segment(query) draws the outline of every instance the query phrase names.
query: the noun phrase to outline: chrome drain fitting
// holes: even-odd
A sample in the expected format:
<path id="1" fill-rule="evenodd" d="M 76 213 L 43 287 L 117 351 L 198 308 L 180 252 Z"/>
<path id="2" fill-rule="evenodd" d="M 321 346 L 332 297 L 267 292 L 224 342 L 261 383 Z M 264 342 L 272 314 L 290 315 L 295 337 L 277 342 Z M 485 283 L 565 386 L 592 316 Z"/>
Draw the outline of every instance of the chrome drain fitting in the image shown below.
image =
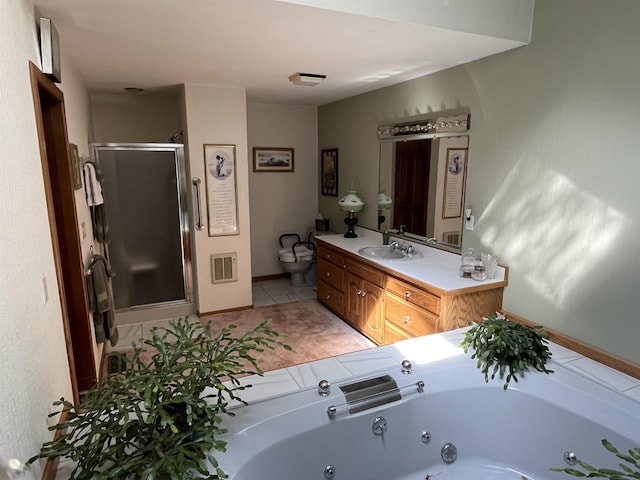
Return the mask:
<path id="1" fill-rule="evenodd" d="M 376 417 L 372 426 L 373 433 L 376 435 L 383 435 L 387 430 L 387 423 L 385 418 L 383 417 Z"/>
<path id="2" fill-rule="evenodd" d="M 453 463 L 457 458 L 457 448 L 452 443 L 446 442 L 443 446 L 441 450 L 441 456 L 444 462 L 448 464 Z"/>
<path id="3" fill-rule="evenodd" d="M 421 441 L 426 444 L 427 443 L 429 443 L 431 439 L 431 435 L 430 432 L 426 431 L 423 431 L 421 435 Z"/>
<path id="4" fill-rule="evenodd" d="M 564 459 L 567 464 L 571 466 L 575 466 L 577 463 L 577 457 L 575 453 L 568 451 L 567 450 L 564 454 Z"/>
<path id="5" fill-rule="evenodd" d="M 325 467 L 324 475 L 325 479 L 330 480 L 334 478 L 335 474 L 335 468 L 333 465 L 329 465 Z"/>

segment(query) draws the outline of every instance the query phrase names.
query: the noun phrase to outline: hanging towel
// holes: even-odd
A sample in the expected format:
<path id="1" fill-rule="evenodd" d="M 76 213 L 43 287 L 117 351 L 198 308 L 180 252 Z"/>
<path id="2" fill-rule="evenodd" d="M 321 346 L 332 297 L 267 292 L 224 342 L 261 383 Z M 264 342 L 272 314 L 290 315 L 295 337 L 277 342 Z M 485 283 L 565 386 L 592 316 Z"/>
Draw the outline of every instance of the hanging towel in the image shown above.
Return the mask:
<path id="1" fill-rule="evenodd" d="M 101 173 L 96 167 L 94 162 L 86 162 L 83 166 L 83 173 L 85 185 L 85 191 L 88 205 L 90 206 L 100 205 L 104 203 L 104 199 L 102 193 L 102 188 L 99 180 L 97 179 L 102 177 Z"/>
<path id="2" fill-rule="evenodd" d="M 100 204 L 90 208 L 92 220 L 92 226 L 95 240 L 106 245 L 110 242 L 111 238 L 109 225 L 107 219 L 105 204 Z"/>
<path id="3" fill-rule="evenodd" d="M 102 343 L 109 339 L 112 346 L 116 345 L 119 338 L 119 334 L 115 323 L 113 301 L 111 294 L 110 280 L 115 274 L 107 262 L 105 258 L 100 255 L 95 255 L 89 266 L 92 273 L 87 278 L 87 289 L 89 306 L 93 316 L 96 339 L 97 343 Z"/>

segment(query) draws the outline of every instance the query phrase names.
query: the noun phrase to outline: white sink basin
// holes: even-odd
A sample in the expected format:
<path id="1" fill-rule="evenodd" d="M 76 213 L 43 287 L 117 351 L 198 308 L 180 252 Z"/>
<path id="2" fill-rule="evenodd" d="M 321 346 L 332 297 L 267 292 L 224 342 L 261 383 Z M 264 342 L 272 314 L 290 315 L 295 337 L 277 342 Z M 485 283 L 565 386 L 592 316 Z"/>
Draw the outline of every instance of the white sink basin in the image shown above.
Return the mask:
<path id="1" fill-rule="evenodd" d="M 410 260 L 422 258 L 423 256 L 420 252 L 416 252 L 411 255 L 407 255 L 403 252 L 397 249 L 392 248 L 388 246 L 367 246 L 358 250 L 358 253 L 363 256 L 373 259 L 382 260 Z"/>

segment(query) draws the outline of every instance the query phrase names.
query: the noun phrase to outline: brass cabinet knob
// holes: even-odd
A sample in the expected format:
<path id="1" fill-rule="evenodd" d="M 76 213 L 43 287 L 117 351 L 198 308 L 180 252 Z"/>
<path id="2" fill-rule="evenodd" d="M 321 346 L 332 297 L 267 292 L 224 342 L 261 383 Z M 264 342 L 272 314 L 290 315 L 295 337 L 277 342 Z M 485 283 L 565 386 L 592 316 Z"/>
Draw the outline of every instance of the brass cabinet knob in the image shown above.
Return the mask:
<path id="1" fill-rule="evenodd" d="M 406 324 L 408 324 L 410 321 L 410 317 L 408 314 L 406 317 L 405 315 L 404 322 Z"/>
<path id="2" fill-rule="evenodd" d="M 405 296 L 408 300 L 411 296 L 411 292 L 409 291 L 407 291 L 405 295 Z"/>

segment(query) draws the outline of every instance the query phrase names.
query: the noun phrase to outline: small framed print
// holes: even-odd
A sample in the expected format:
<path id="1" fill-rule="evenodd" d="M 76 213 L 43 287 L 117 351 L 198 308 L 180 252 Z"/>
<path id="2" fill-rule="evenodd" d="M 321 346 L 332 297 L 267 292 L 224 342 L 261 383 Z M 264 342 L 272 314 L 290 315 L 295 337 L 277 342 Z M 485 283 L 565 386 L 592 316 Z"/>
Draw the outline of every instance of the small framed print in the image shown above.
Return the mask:
<path id="1" fill-rule="evenodd" d="M 329 196 L 338 196 L 338 148 L 333 148 L 331 149 L 325 149 L 321 150 L 321 194 Z"/>
<path id="2" fill-rule="evenodd" d="M 289 148 L 253 147 L 253 172 L 294 172 L 294 148 Z"/>
<path id="3" fill-rule="evenodd" d="M 81 160 L 79 156 L 77 144 L 69 143 L 69 157 L 70 165 L 72 173 L 72 177 L 73 185 L 75 190 L 82 188 L 82 169 Z"/>
<path id="4" fill-rule="evenodd" d="M 236 174 L 235 145 L 204 144 L 204 151 L 207 206 L 208 232 L 209 237 L 239 234 L 237 199 Z"/>

